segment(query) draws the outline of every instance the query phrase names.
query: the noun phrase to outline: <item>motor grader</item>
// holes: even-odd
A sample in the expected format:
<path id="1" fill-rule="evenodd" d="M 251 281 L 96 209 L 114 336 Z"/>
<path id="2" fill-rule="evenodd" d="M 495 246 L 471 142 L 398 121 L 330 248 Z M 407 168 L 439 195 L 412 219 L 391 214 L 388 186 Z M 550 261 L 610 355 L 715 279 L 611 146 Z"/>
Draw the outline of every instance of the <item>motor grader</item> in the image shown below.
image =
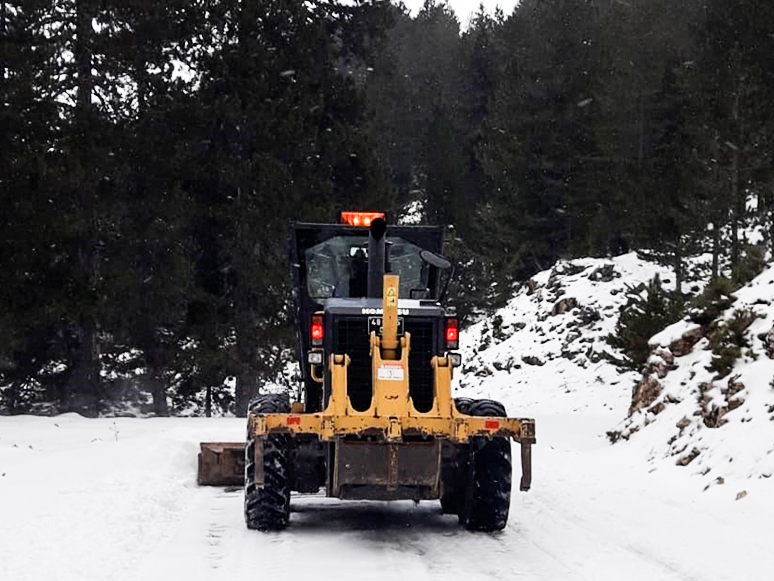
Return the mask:
<path id="1" fill-rule="evenodd" d="M 244 485 L 244 511 L 247 528 L 267 531 L 283 529 L 289 524 L 291 492 L 318 493 L 322 488 L 329 497 L 362 500 L 440 500 L 444 512 L 458 515 L 460 523 L 469 530 L 495 531 L 504 528 L 508 517 L 511 487 L 511 438 L 520 444 L 522 472 L 520 490 L 531 488 L 531 446 L 535 441 L 534 420 L 507 418 L 503 405 L 492 400 L 452 399 L 451 382 L 454 369 L 460 365 L 458 321 L 453 310 L 441 306 L 451 275 L 451 264 L 443 256 L 443 227 L 387 224 L 382 213 L 342 213 L 340 224 L 291 224 L 291 272 L 295 296 L 302 388 L 292 404 L 288 394 L 266 394 L 255 398 L 248 408 L 246 443 L 202 443 L 199 458 L 199 483 L 203 485 Z"/>

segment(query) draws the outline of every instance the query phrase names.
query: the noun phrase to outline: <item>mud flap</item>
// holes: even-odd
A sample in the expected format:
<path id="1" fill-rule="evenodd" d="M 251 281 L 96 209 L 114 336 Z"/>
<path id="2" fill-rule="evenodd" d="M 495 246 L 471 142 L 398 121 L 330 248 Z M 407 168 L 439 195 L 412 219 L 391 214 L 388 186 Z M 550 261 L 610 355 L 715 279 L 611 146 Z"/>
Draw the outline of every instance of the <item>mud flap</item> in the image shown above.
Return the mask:
<path id="1" fill-rule="evenodd" d="M 522 475 L 520 483 L 520 491 L 528 491 L 531 486 L 532 477 L 531 460 L 531 443 L 521 443 L 521 455 Z"/>
<path id="2" fill-rule="evenodd" d="M 204 486 L 240 486 L 244 484 L 244 467 L 245 463 L 244 452 L 244 443 L 210 442 L 200 443 L 200 452 L 198 456 L 198 469 L 197 484 Z"/>
<path id="3" fill-rule="evenodd" d="M 522 475 L 520 483 L 520 491 L 527 491 L 530 489 L 532 480 L 532 462 L 531 447 L 536 441 L 534 420 L 522 420 L 520 438 Z"/>

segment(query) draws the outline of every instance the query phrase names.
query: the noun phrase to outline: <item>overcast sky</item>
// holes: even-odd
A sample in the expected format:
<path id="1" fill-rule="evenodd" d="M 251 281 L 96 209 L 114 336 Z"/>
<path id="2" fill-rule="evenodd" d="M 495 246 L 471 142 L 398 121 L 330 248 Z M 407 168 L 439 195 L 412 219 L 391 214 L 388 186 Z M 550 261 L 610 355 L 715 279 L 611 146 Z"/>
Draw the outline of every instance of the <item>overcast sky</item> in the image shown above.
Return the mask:
<path id="1" fill-rule="evenodd" d="M 463 28 L 465 28 L 471 14 L 477 11 L 479 4 L 483 3 L 486 9 L 489 13 L 493 13 L 496 6 L 500 6 L 503 10 L 506 16 L 510 14 L 519 0 L 448 0 L 448 3 L 452 8 L 460 21 Z M 410 9 L 412 14 L 415 15 L 424 3 L 424 0 L 403 0 L 404 4 Z"/>

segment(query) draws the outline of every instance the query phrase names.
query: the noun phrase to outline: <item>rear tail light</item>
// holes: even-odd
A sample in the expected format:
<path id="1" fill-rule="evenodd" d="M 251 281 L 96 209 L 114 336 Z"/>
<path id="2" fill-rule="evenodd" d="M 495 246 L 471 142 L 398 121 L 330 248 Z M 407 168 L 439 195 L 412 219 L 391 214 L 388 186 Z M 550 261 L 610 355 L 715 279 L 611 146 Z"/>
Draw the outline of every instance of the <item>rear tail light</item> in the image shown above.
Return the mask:
<path id="1" fill-rule="evenodd" d="M 458 349 L 458 322 L 457 318 L 446 318 L 446 332 L 445 330 L 446 345 L 447 349 Z"/>
<path id="2" fill-rule="evenodd" d="M 324 337 L 324 332 L 323 317 L 320 315 L 313 315 L 311 321 L 311 342 L 313 346 L 322 346 Z"/>

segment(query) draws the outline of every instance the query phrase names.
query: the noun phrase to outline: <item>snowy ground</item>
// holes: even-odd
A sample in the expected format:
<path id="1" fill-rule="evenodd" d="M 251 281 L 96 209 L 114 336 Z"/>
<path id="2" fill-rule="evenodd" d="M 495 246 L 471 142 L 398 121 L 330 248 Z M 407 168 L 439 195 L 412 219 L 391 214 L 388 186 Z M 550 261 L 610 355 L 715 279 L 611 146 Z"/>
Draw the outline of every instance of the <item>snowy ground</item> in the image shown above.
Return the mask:
<path id="1" fill-rule="evenodd" d="M 0 579 L 17 581 L 62 580 L 234 580 L 254 575 L 269 579 L 291 574 L 326 579 L 448 579 L 455 575 L 470 579 L 615 580 L 769 580 L 774 561 L 770 545 L 774 505 L 758 481 L 743 500 L 735 501 L 736 490 L 717 488 L 699 494 L 687 473 L 676 467 L 648 474 L 648 464 L 627 446 L 610 446 L 603 432 L 620 417 L 620 410 L 597 415 L 562 409 L 539 418 L 539 444 L 534 450 L 535 482 L 531 493 L 514 492 L 509 526 L 503 533 L 491 535 L 461 531 L 454 517 L 441 514 L 439 503 L 346 503 L 318 497 L 294 497 L 290 529 L 281 533 L 264 534 L 244 529 L 241 492 L 195 486 L 197 443 L 201 440 L 238 440 L 245 431 L 242 419 L 84 419 L 70 414 L 53 418 L 3 417 L 0 424 Z"/>
<path id="2" fill-rule="evenodd" d="M 455 517 L 441 514 L 438 502 L 342 502 L 318 496 L 294 496 L 290 528 L 282 533 L 266 534 L 245 530 L 241 492 L 195 486 L 196 462 L 199 441 L 240 441 L 244 433 L 243 419 L 85 419 L 78 416 L 0 418 L 0 581 L 165 580 L 207 581 L 288 577 L 347 580 L 493 579 L 617 581 L 725 580 L 752 581 L 771 579 L 774 563 L 771 547 L 774 504 L 770 478 L 752 478 L 746 469 L 703 491 L 705 477 L 654 452 L 668 448 L 666 437 L 678 412 L 666 411 L 628 441 L 611 445 L 605 434 L 626 418 L 637 373 L 621 374 L 603 355 L 610 352 L 603 338 L 612 330 L 627 288 L 668 272 L 629 255 L 610 260 L 583 260 L 564 263 L 535 277 L 533 287 L 524 287 L 498 316 L 469 328 L 462 336 L 465 372 L 455 380 L 456 395 L 502 399 L 511 415 L 537 418 L 538 444 L 533 450 L 534 488 L 528 493 L 513 492 L 510 521 L 505 531 L 492 535 L 462 531 Z M 758 462 L 752 452 L 772 449 L 774 421 L 746 421 L 758 400 L 746 393 L 748 404 L 730 412 L 728 427 L 711 432 L 716 439 L 734 435 L 723 444 L 745 468 Z M 763 356 L 740 364 L 759 366 L 743 377 L 749 389 L 757 384 L 747 375 L 771 372 Z M 767 280 L 761 279 L 752 300 L 742 293 L 739 300 L 767 312 L 771 303 L 756 304 Z M 682 369 L 692 362 L 688 358 L 667 376 L 677 390 Z M 744 438 L 763 438 L 752 448 Z M 767 395 L 767 377 L 757 389 Z M 750 329 L 751 337 L 768 327 Z"/>

